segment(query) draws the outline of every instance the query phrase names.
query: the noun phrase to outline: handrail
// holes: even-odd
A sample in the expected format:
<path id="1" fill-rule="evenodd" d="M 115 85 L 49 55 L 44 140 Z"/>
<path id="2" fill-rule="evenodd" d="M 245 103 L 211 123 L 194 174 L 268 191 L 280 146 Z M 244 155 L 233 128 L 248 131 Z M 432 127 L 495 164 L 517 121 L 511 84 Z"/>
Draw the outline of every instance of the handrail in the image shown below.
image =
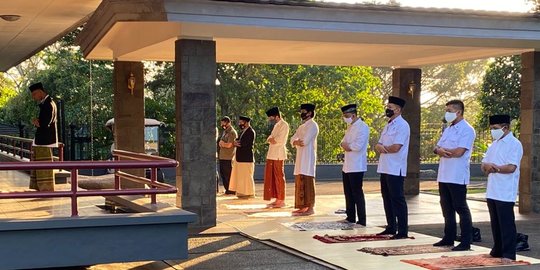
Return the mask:
<path id="1" fill-rule="evenodd" d="M 95 196 L 139 195 L 146 195 L 148 194 L 152 196 L 152 204 L 156 203 L 155 198 L 156 194 L 177 193 L 177 188 L 168 184 L 156 182 L 157 176 L 157 168 L 170 167 L 174 167 L 178 166 L 178 161 L 170 159 L 162 160 L 126 160 L 104 161 L 59 161 L 47 162 L 43 161 L 12 163 L 0 163 L 0 170 L 28 170 L 51 169 L 62 169 L 71 170 L 71 191 L 25 192 L 14 192 L 0 193 L 0 199 L 35 198 L 71 197 L 71 204 L 72 216 L 78 216 L 78 197 Z M 118 186 L 113 190 L 78 190 L 78 169 L 101 169 L 103 168 L 125 169 L 144 168 L 151 168 L 152 172 L 150 180 L 137 177 L 139 181 L 149 185 L 152 189 L 122 189 Z M 126 175 L 132 176 L 123 172 L 118 172 L 118 177 Z"/>
<path id="2" fill-rule="evenodd" d="M 4 151 L 8 154 L 12 154 L 15 158 L 17 156 L 21 159 L 27 158 L 31 160 L 31 155 L 33 154 L 32 145 L 34 140 L 33 139 L 17 137 L 13 136 L 5 135 L 0 135 L 0 150 Z M 64 159 L 64 144 L 60 142 L 58 144 L 58 157 L 52 157 L 56 160 L 63 161 Z"/>
<path id="3" fill-rule="evenodd" d="M 124 159 L 139 161 L 140 160 L 169 161 L 173 161 L 167 158 L 158 156 L 150 155 L 143 153 L 138 153 L 115 149 L 113 152 L 113 156 L 115 160 Z M 115 188 L 117 191 L 120 187 L 120 180 L 122 177 L 133 181 L 141 183 L 141 181 L 145 181 L 147 179 L 138 176 L 130 175 L 115 170 Z M 157 187 L 157 168 L 151 168 L 151 182 L 150 186 L 152 189 Z M 155 204 L 157 200 L 156 194 L 150 194 L 152 204 Z"/>

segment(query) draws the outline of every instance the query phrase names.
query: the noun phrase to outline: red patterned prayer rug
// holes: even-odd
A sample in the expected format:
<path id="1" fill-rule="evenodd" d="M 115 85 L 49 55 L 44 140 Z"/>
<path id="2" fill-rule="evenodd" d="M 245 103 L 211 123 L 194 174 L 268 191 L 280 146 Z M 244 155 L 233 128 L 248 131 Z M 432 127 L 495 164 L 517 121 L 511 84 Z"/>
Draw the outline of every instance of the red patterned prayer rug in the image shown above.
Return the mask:
<path id="1" fill-rule="evenodd" d="M 469 255 L 467 256 L 454 256 L 450 257 L 446 256 L 443 256 L 439 258 L 425 259 L 409 260 L 402 260 L 400 261 L 419 266 L 427 269 L 434 270 L 439 270 L 458 269 L 478 267 L 495 266 L 501 266 L 506 265 L 502 263 L 500 258 L 485 257 L 487 255 Z M 525 261 L 514 261 L 509 265 L 530 265 L 530 263 Z"/>
<path id="2" fill-rule="evenodd" d="M 447 252 L 451 251 L 452 246 L 446 246 L 436 247 L 431 244 L 427 244 L 425 245 L 410 245 L 390 247 L 375 247 L 377 248 L 365 247 L 357 250 L 359 251 L 372 254 L 385 256 L 417 254 L 432 253 Z"/>
<path id="3" fill-rule="evenodd" d="M 370 234 L 348 235 L 330 235 L 326 234 L 323 236 L 317 235 L 313 236 L 313 238 L 325 243 L 336 243 L 359 242 L 374 241 L 387 240 L 391 240 L 392 235 L 382 235 Z M 410 239 L 414 239 L 414 237 L 409 237 Z"/>

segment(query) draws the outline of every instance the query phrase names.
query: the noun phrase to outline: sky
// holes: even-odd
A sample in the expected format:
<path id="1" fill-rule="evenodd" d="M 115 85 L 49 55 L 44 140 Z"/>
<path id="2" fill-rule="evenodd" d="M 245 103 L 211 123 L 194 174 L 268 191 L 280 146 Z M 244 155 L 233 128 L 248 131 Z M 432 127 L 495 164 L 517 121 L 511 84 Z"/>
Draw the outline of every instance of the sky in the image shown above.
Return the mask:
<path id="1" fill-rule="evenodd" d="M 525 0 L 450 0 L 398 0 L 396 1 L 402 5 L 400 6 L 421 7 L 450 8 L 469 9 L 498 11 L 521 12 L 527 12 L 531 9 L 531 5 Z M 326 2 L 334 2 L 355 3 L 372 2 L 374 1 L 344 0 L 322 0 Z M 386 0 L 375 0 L 378 2 L 386 3 Z"/>

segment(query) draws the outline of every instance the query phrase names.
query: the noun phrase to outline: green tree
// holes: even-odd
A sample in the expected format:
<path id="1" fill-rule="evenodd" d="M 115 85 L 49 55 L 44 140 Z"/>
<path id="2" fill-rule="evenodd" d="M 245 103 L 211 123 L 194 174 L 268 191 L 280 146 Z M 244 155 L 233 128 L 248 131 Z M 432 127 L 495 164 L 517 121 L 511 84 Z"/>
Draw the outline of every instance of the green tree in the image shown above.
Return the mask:
<path id="1" fill-rule="evenodd" d="M 369 126 L 373 127 L 371 132 L 380 130 L 381 123 L 374 122 L 383 112 L 382 100 L 372 94 L 379 86 L 380 80 L 373 75 L 371 68 L 363 67 L 338 67 L 316 66 L 224 64 L 218 66 L 218 78 L 220 82 L 217 92 L 217 106 L 218 115 L 228 115 L 235 119 L 240 115 L 247 115 L 253 119 L 252 125 L 257 133 L 255 148 L 256 162 L 264 162 L 267 145 L 265 141 L 270 132 L 265 113 L 268 108 L 279 105 L 285 120 L 291 124 L 291 134 L 300 124 L 298 110 L 301 103 L 313 103 L 317 105 L 317 114 L 316 119 L 320 128 L 318 152 L 320 162 L 335 161 L 337 154 L 341 152 L 339 144 L 344 132 L 345 125 L 341 120 L 340 106 L 350 103 L 356 103 L 360 105 L 360 114 Z M 294 149 L 288 145 L 290 153 L 294 153 Z"/>
<path id="2" fill-rule="evenodd" d="M 145 114 L 147 118 L 153 118 L 163 122 L 166 125 L 160 128 L 160 140 L 161 142 L 159 152 L 161 156 L 172 158 L 176 158 L 175 145 L 176 138 L 175 125 L 176 125 L 175 118 L 176 113 L 175 96 L 175 86 L 174 63 L 170 62 L 155 62 L 145 64 L 147 74 L 154 74 L 147 78 L 146 84 L 145 103 Z"/>
<path id="3" fill-rule="evenodd" d="M 519 119 L 520 113 L 520 101 L 519 101 L 521 89 L 520 83 L 521 75 L 521 59 L 520 55 L 497 57 L 494 62 L 490 63 L 485 75 L 482 86 L 480 95 L 478 99 L 481 107 L 481 114 L 478 114 L 478 122 L 477 127 L 485 130 L 489 123 L 489 116 L 495 114 L 509 114 L 512 119 Z M 513 127 L 518 127 L 518 124 Z"/>
<path id="4" fill-rule="evenodd" d="M 376 120 L 383 114 L 382 101 L 374 94 L 380 86 L 380 80 L 373 76 L 371 68 L 361 67 L 340 67 L 273 65 L 218 64 L 217 77 L 219 81 L 216 93 L 217 118 L 227 115 L 236 120 L 241 114 L 252 118 L 252 125 L 257 133 L 255 145 L 255 154 L 257 162 L 264 162 L 267 147 L 265 141 L 271 130 L 267 123 L 265 112 L 270 107 L 279 106 L 285 120 L 291 124 L 291 133 L 300 125 L 298 110 L 301 103 L 313 102 L 318 106 L 316 119 L 320 125 L 319 146 L 319 161 L 334 161 L 340 150 L 338 145 L 344 133 L 345 125 L 341 120 L 340 106 L 353 102 L 360 104 L 361 115 L 372 128 L 372 133 L 376 133 L 384 124 Z M 174 107 L 174 63 L 157 63 L 149 73 L 155 74 L 147 81 L 146 115 L 167 123 L 163 133 L 164 142 L 160 154 L 174 157 Z M 289 145 L 289 151 L 295 151 Z"/>
<path id="5" fill-rule="evenodd" d="M 104 128 L 105 121 L 112 116 L 112 63 L 107 61 L 89 61 L 84 59 L 79 49 L 74 43 L 75 31 L 48 47 L 38 54 L 39 60 L 33 58 L 23 63 L 16 69 L 21 76 L 18 83 L 19 87 L 18 95 L 8 101 L 1 109 L 2 122 L 16 124 L 21 123 L 28 127 L 28 133 L 33 134 L 33 127 L 29 122 L 37 113 L 37 106 L 31 99 L 27 87 L 31 83 L 41 81 L 50 95 L 57 100 L 63 100 L 65 111 L 66 125 L 73 124 L 80 127 L 86 125 L 92 131 L 94 151 L 91 156 L 96 159 L 105 159 L 109 152 L 109 148 L 112 141 L 112 134 Z"/>
<path id="6" fill-rule="evenodd" d="M 444 106 L 449 100 L 456 99 L 462 100 L 465 105 L 465 118 L 473 123 L 476 121 L 476 115 L 479 110 L 478 97 L 480 93 L 481 84 L 488 62 L 487 58 L 481 60 L 469 61 L 451 64 L 437 65 L 427 66 L 422 68 L 422 111 L 422 124 L 439 126 L 444 115 Z"/>

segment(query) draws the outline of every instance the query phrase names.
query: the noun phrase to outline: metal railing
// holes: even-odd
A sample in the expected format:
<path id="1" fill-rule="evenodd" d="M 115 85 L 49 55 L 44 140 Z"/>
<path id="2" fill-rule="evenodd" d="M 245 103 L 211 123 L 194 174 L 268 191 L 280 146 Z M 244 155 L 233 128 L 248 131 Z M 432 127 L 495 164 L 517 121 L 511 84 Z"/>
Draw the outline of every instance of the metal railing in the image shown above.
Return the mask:
<path id="1" fill-rule="evenodd" d="M 71 180 L 71 190 L 67 191 L 33 192 L 12 192 L 0 193 L 0 199 L 42 198 L 68 197 L 71 198 L 71 216 L 78 216 L 78 197 L 101 196 L 136 195 L 151 195 L 151 203 L 156 204 L 156 194 L 177 193 L 177 188 L 167 184 L 157 182 L 157 168 L 172 167 L 177 167 L 178 163 L 176 160 L 125 151 L 115 150 L 114 152 L 117 157 L 132 159 L 130 160 L 98 161 L 62 161 L 46 162 L 42 161 L 30 162 L 18 162 L 0 163 L 0 170 L 19 170 L 17 171 L 48 169 L 61 169 L 70 170 Z M 88 190 L 78 190 L 78 169 L 102 169 L 104 168 L 111 168 L 115 169 L 115 189 Z M 124 178 L 148 185 L 150 189 L 140 188 L 132 188 L 120 189 L 120 178 Z M 144 168 L 151 168 L 151 179 L 148 179 L 123 172 L 118 170 L 125 169 L 141 169 Z"/>
<path id="2" fill-rule="evenodd" d="M 33 153 L 32 149 L 33 139 L 17 137 L 13 136 L 5 135 L 0 135 L 0 150 L 14 157 L 21 159 L 26 159 L 30 160 Z M 57 149 L 57 156 L 53 156 L 54 160 L 63 161 L 64 159 L 64 144 L 59 141 Z"/>

